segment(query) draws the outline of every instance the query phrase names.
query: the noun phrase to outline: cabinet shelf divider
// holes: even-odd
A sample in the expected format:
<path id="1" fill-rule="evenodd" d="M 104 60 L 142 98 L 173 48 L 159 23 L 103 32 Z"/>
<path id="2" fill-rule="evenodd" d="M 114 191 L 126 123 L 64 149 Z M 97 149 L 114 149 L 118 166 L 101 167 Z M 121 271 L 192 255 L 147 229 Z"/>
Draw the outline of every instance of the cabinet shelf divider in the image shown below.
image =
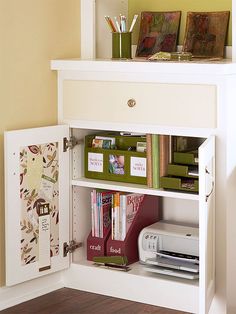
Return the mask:
<path id="1" fill-rule="evenodd" d="M 199 199 L 199 195 L 197 194 L 180 192 L 172 191 L 165 191 L 167 190 L 149 188 L 145 185 L 134 184 L 123 182 L 118 182 L 102 180 L 91 179 L 83 178 L 79 178 L 81 179 L 73 180 L 71 181 L 71 185 L 74 186 L 102 189 L 106 189 L 124 192 L 141 193 L 148 195 L 153 195 L 172 198 L 190 200 L 198 201 Z"/>

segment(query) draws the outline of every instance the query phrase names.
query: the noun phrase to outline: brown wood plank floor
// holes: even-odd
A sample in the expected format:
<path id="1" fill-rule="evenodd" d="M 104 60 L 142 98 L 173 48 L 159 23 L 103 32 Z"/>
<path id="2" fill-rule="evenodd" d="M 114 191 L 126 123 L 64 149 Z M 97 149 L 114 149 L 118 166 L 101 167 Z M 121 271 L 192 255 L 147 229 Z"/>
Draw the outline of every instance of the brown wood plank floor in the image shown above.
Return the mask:
<path id="1" fill-rule="evenodd" d="M 45 295 L 23 303 L 0 312 L 3 314 L 26 314 L 30 313 L 45 314 L 95 314 L 144 314 L 148 313 L 163 314 L 186 314 L 188 313 L 168 309 L 125 300 L 100 295 L 92 293 L 89 293 L 67 288 L 63 288 Z"/>

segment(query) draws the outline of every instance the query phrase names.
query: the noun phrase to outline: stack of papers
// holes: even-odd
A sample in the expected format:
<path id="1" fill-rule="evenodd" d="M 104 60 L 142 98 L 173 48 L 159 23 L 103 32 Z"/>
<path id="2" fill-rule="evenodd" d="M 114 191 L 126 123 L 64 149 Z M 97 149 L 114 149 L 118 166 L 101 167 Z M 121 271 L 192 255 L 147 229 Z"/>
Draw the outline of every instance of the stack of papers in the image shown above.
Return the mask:
<path id="1" fill-rule="evenodd" d="M 155 258 L 150 258 L 146 260 L 146 265 L 151 265 L 145 268 L 146 272 L 147 271 L 173 276 L 190 279 L 194 279 L 199 278 L 199 260 L 198 256 L 195 256 L 184 254 L 174 252 L 162 251 L 158 251 Z"/>

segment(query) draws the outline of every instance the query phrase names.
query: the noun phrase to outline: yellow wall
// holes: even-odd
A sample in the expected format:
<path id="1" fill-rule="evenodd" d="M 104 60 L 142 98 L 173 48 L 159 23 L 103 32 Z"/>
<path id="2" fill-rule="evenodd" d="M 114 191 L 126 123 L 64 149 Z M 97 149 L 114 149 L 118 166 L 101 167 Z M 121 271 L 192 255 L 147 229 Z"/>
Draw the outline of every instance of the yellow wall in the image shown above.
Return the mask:
<path id="1" fill-rule="evenodd" d="M 56 73 L 50 70 L 50 60 L 56 58 L 62 58 L 79 57 L 80 53 L 80 0 L 0 0 L 0 106 L 1 110 L 0 115 L 0 286 L 4 284 L 4 200 L 3 173 L 3 134 L 4 130 L 8 130 L 57 124 L 57 98 Z"/>
<path id="2" fill-rule="evenodd" d="M 177 0 L 179 1 L 168 0 L 162 1 L 164 0 L 129 0 L 129 20 L 132 19 L 133 15 L 137 13 L 139 14 L 143 11 L 173 11 L 178 10 L 182 11 L 181 23 L 180 28 L 179 44 L 182 44 L 184 35 L 186 19 L 186 13 L 189 11 L 218 11 L 231 10 L 232 4 L 232 0 L 197 0 L 193 1 L 187 0 Z M 135 26 L 133 39 L 135 44 L 137 43 L 139 28 L 139 24 L 138 22 L 136 26 Z M 230 19 L 230 24 L 229 28 L 227 44 L 231 45 L 232 40 L 232 36 L 231 17 Z"/>

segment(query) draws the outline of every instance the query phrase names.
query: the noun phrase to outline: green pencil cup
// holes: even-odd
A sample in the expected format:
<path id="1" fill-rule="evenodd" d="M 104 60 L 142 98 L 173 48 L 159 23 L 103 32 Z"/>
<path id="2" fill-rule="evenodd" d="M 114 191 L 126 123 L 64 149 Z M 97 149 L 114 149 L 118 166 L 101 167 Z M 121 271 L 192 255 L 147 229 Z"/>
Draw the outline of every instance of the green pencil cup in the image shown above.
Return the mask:
<path id="1" fill-rule="evenodd" d="M 112 58 L 117 59 L 131 59 L 132 57 L 131 45 L 132 37 L 132 33 L 130 32 L 120 32 L 122 33 L 117 32 L 113 32 L 112 35 Z"/>

